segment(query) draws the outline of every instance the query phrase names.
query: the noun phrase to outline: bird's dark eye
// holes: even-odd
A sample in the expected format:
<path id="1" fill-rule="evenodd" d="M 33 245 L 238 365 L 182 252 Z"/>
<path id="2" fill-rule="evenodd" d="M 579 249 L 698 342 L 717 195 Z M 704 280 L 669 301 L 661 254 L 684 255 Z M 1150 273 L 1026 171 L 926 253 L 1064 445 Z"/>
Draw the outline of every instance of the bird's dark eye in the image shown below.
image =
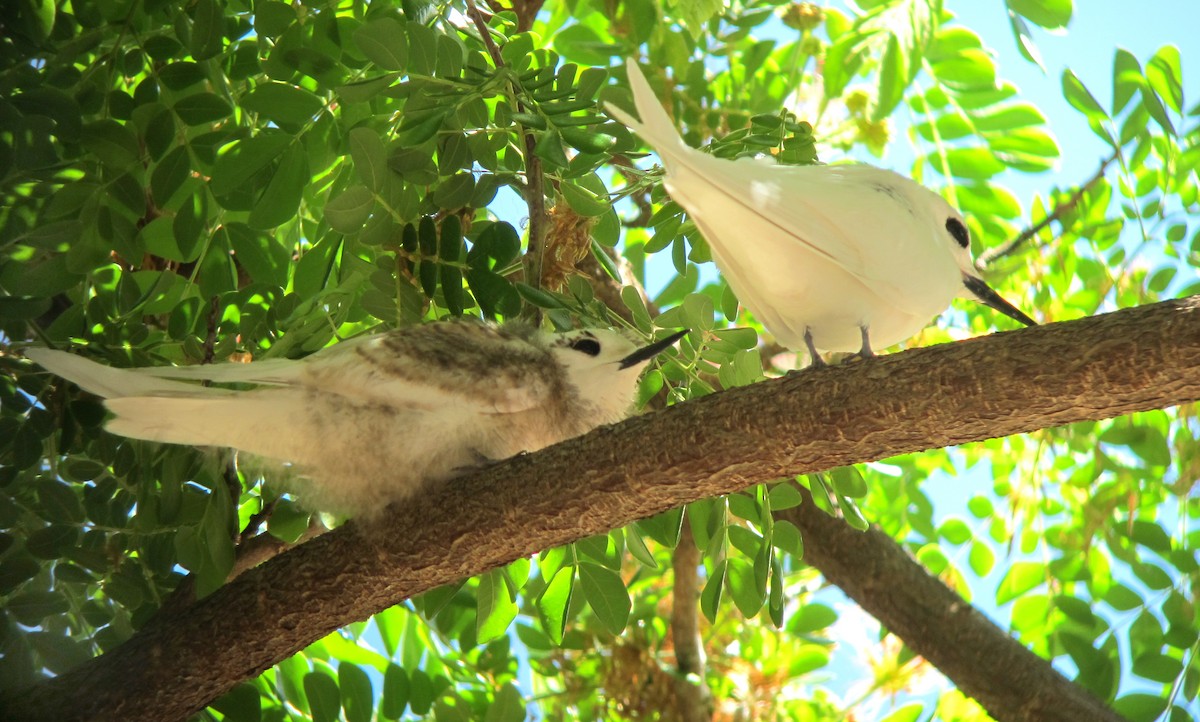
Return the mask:
<path id="1" fill-rule="evenodd" d="M 601 345 L 596 339 L 587 337 L 582 337 L 572 341 L 569 345 L 573 349 L 594 357 L 599 355 L 601 350 Z"/>
<path id="2" fill-rule="evenodd" d="M 962 248 L 967 249 L 970 247 L 970 240 L 968 230 L 960 220 L 951 216 L 946 221 L 945 226 L 947 230 L 953 238 Z"/>

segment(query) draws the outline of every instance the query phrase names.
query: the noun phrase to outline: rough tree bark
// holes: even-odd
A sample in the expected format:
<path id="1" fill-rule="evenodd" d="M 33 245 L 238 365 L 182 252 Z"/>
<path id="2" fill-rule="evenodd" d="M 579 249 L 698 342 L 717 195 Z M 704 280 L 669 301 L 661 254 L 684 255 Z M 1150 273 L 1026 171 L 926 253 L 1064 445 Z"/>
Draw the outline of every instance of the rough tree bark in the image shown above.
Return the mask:
<path id="1" fill-rule="evenodd" d="M 384 528 L 370 529 L 351 523 L 274 558 L 188 608 L 155 618 L 123 645 L 63 675 L 5 700 L 7 718 L 29 720 L 169 720 L 185 718 L 237 684 L 338 628 L 435 587 L 705 497 L 732 492 L 759 482 L 917 451 L 1180 404 L 1200 398 L 1200 298 L 1129 309 L 1108 315 L 909 351 L 845 366 L 811 370 L 718 394 L 633 419 L 467 476 L 393 511 Z M 998 720 L 1094 720 L 1081 708 L 1010 705 L 1004 699 L 1020 700 L 1025 677 L 1008 668 L 991 667 L 988 689 L 963 686 L 964 692 L 986 698 Z M 864 597 L 893 592 L 862 583 Z M 987 624 L 980 616 L 963 615 L 975 624 Z"/>

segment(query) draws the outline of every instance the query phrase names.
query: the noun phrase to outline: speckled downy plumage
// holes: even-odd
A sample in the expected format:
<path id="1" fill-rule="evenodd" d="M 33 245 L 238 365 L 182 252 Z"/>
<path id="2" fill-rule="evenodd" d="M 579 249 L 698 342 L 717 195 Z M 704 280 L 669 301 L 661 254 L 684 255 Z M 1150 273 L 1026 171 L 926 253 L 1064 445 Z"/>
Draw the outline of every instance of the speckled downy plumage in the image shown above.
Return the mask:
<path id="1" fill-rule="evenodd" d="M 234 449 L 289 468 L 285 482 L 309 508 L 347 516 L 369 516 L 433 483 L 523 451 L 533 451 L 624 418 L 631 409 L 641 369 L 682 333 L 641 349 L 614 330 L 586 330 L 551 335 L 520 324 L 495 325 L 465 321 L 444 321 L 341 342 L 301 360 L 272 359 L 242 364 L 231 363 L 183 367 L 116 369 L 65 352 L 38 348 L 27 349 L 27 357 L 103 399 L 113 415 L 105 427 L 115 434 L 153 441 Z M 238 389 L 197 385 L 198 381 L 243 385 Z"/>

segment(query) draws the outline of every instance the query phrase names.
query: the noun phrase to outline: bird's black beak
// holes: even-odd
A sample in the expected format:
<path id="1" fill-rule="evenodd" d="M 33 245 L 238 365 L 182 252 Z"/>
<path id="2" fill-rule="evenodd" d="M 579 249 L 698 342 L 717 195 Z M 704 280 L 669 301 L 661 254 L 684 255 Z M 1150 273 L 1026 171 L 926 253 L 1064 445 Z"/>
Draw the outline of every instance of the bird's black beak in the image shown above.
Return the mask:
<path id="1" fill-rule="evenodd" d="M 964 285 L 977 301 L 984 304 L 1027 326 L 1039 325 L 1035 321 L 1004 299 L 992 289 L 981 279 L 972 275 L 964 274 L 963 279 Z"/>
<path id="2" fill-rule="evenodd" d="M 673 345 L 691 331 L 689 329 L 684 329 L 656 342 L 635 351 L 619 361 L 619 368 L 624 369 L 636 366 L 654 357 Z"/>

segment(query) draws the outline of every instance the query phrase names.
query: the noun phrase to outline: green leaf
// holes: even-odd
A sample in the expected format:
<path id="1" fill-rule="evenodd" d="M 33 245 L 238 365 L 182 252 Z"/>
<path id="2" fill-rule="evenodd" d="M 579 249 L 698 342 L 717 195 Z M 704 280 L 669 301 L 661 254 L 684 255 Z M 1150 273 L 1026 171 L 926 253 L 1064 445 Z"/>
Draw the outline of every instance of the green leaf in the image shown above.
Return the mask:
<path id="1" fill-rule="evenodd" d="M 702 613 L 711 623 L 715 623 L 721 600 L 725 582 L 728 559 L 722 559 L 716 562 L 702 592 L 700 601 Z"/>
<path id="2" fill-rule="evenodd" d="M 828 477 L 833 487 L 839 494 L 852 499 L 857 499 L 866 497 L 869 491 L 866 481 L 855 466 L 835 468 L 828 473 Z"/>
<path id="3" fill-rule="evenodd" d="M 212 708 L 222 713 L 224 722 L 259 722 L 262 718 L 262 698 L 253 684 L 242 683 L 212 704 Z"/>
<path id="4" fill-rule="evenodd" d="M 1115 713 L 1133 722 L 1152 722 L 1161 718 L 1168 706 L 1168 698 L 1162 695 L 1138 693 L 1124 694 L 1112 703 L 1112 708 Z"/>
<path id="5" fill-rule="evenodd" d="M 453 316 L 461 316 L 465 306 L 462 271 L 454 265 L 461 262 L 463 258 L 463 241 L 461 223 L 458 216 L 450 215 L 442 220 L 439 244 L 439 258 L 444 262 L 439 269 L 443 295 L 446 306 Z"/>
<path id="6" fill-rule="evenodd" d="M 1032 22 L 1046 29 L 1052 29 L 1065 28 L 1071 19 L 1073 10 L 1073 0 L 1006 0 L 1010 10 L 1028 19 Z"/>
<path id="7" fill-rule="evenodd" d="M 399 71 L 408 69 L 408 45 L 405 24 L 391 16 L 371 20 L 356 29 L 353 34 L 353 39 L 365 57 L 381 69 Z"/>
<path id="8" fill-rule="evenodd" d="M 286 285 L 289 266 L 291 262 L 291 251 L 270 234 L 255 232 L 245 225 L 237 223 L 228 223 L 223 225 L 218 232 L 224 234 L 224 239 L 235 255 L 236 262 L 243 267 L 254 281 L 280 287 Z"/>
<path id="9" fill-rule="evenodd" d="M 838 613 L 830 607 L 820 603 L 808 603 L 803 605 L 788 625 L 788 631 L 797 636 L 814 634 L 826 630 L 838 621 Z"/>
<path id="10" fill-rule="evenodd" d="M 337 684 L 332 677 L 321 671 L 312 671 L 304 677 L 304 689 L 312 715 L 312 722 L 335 722 L 340 718 L 341 706 L 340 696 Z"/>
<path id="11" fill-rule="evenodd" d="M 361 230 L 375 206 L 375 198 L 370 189 L 362 185 L 354 185 L 325 205 L 325 219 L 333 229 L 343 233 L 353 233 Z"/>
<path id="12" fill-rule="evenodd" d="M 758 613 L 766 599 L 767 592 L 764 577 L 763 584 L 759 584 L 752 565 L 744 560 L 735 558 L 729 560 L 727 570 L 727 579 L 728 589 L 737 607 L 745 617 L 750 618 Z"/>
<path id="13" fill-rule="evenodd" d="M 503 636 L 519 611 L 507 584 L 504 579 L 502 570 L 494 569 L 480 576 L 477 594 L 476 639 L 479 644 L 486 644 Z"/>
<path id="14" fill-rule="evenodd" d="M 426 671 L 418 669 L 410 674 L 410 689 L 409 706 L 413 713 L 420 715 L 426 714 L 431 708 L 434 698 L 434 693 L 432 681 Z"/>
<path id="15" fill-rule="evenodd" d="M 273 38 L 283 34 L 296 19 L 296 12 L 290 5 L 279 0 L 258 0 L 254 5 L 254 28 L 256 33 L 264 37 Z"/>
<path id="16" fill-rule="evenodd" d="M 380 709 L 380 715 L 386 719 L 397 720 L 402 716 L 408 703 L 410 689 L 409 674 L 401 667 L 393 663 L 389 663 L 384 675 L 382 698 Z"/>
<path id="17" fill-rule="evenodd" d="M 139 162 L 140 152 L 138 142 L 134 134 L 125 126 L 111 119 L 104 119 L 87 124 L 82 128 L 81 141 L 84 147 L 98 158 L 102 164 L 116 171 L 124 170 Z"/>
<path id="18" fill-rule="evenodd" d="M 560 127 L 559 131 L 566 142 L 581 152 L 594 154 L 603 153 L 612 147 L 616 142 L 616 138 L 608 134 L 586 131 L 571 127 Z M 563 123 L 566 119 L 556 119 L 556 122 Z"/>
<path id="19" fill-rule="evenodd" d="M 1045 73 L 1045 65 L 1027 24 L 1024 19 L 1015 13 L 1010 12 L 1009 16 L 1011 28 L 1021 53 L 1025 58 L 1036 65 Z"/>
<path id="20" fill-rule="evenodd" d="M 78 524 L 83 522 L 85 518 L 84 510 L 75 490 L 71 485 L 44 477 L 36 483 L 36 491 L 38 506 L 35 511 L 44 519 L 50 522 L 71 523 Z"/>
<path id="21" fill-rule="evenodd" d="M 492 317 L 499 315 L 510 317 L 520 313 L 521 297 L 513 283 L 493 271 L 480 268 L 472 268 L 466 272 L 465 278 L 476 300 L 485 316 Z"/>
<path id="22" fill-rule="evenodd" d="M 658 565 L 653 555 L 635 526 L 626 526 L 624 532 L 626 547 L 634 558 L 644 566 L 650 569 L 657 569 Z"/>
<path id="23" fill-rule="evenodd" d="M 292 219 L 296 216 L 303 194 L 309 180 L 308 157 L 298 145 L 291 145 L 285 151 L 273 176 L 249 214 L 247 224 L 253 228 L 272 229 Z"/>
<path id="24" fill-rule="evenodd" d="M 285 83 L 266 83 L 259 86 L 241 99 L 241 106 L 281 125 L 300 125 L 310 122 L 324 106 L 323 100 L 307 90 Z"/>
<path id="25" fill-rule="evenodd" d="M 978 540 L 971 543 L 969 555 L 969 565 L 976 575 L 983 577 L 990 573 L 995 564 L 995 554 L 987 544 Z"/>
<path id="26" fill-rule="evenodd" d="M 469 204 L 475 190 L 475 183 L 474 174 L 467 172 L 460 172 L 451 176 L 434 188 L 431 198 L 439 207 L 453 210 L 465 207 Z"/>
<path id="27" fill-rule="evenodd" d="M 496 694 L 485 715 L 484 722 L 523 722 L 526 718 L 526 704 L 519 691 L 512 682 L 506 682 Z"/>
<path id="28" fill-rule="evenodd" d="M 575 567 L 568 565 L 557 570 L 538 599 L 536 605 L 545 631 L 556 645 L 561 645 L 565 632 L 574 586 Z"/>
<path id="29" fill-rule="evenodd" d="M 200 240 L 208 238 L 208 211 L 207 194 L 197 193 L 184 196 L 171 224 L 174 241 L 179 253 L 179 261 L 187 263 L 195 261 L 204 249 Z"/>
<path id="30" fill-rule="evenodd" d="M 160 207 L 166 205 L 187 179 L 191 169 L 191 163 L 186 147 L 180 146 L 170 152 L 158 162 L 151 176 L 151 192 L 156 202 Z"/>
<path id="31" fill-rule="evenodd" d="M 1013 563 L 1002 579 L 996 593 L 996 605 L 1003 605 L 1023 595 L 1046 582 L 1048 573 L 1044 564 L 1032 562 L 1020 561 Z"/>
<path id="32" fill-rule="evenodd" d="M 351 154 L 357 174 L 368 189 L 378 192 L 383 189 L 388 178 L 387 156 L 385 146 L 377 131 L 369 127 L 361 126 L 350 130 L 349 137 Z"/>
<path id="33" fill-rule="evenodd" d="M 1178 48 L 1174 45 L 1165 45 L 1159 49 L 1147 64 L 1145 76 L 1150 86 L 1167 104 L 1174 112 L 1179 113 L 1183 111 L 1184 99 L 1180 53 Z"/>
<path id="34" fill-rule="evenodd" d="M 158 72 L 158 76 L 162 83 L 172 90 L 177 91 L 183 90 L 197 83 L 204 81 L 207 77 L 203 66 L 194 62 L 184 61 L 171 63 L 165 66 Z"/>
<path id="35" fill-rule="evenodd" d="M 569 206 L 578 214 L 585 217 L 594 217 L 599 216 L 609 211 L 611 207 L 606 198 L 600 198 L 589 190 L 571 181 L 563 181 L 559 187 Z"/>
<path id="36" fill-rule="evenodd" d="M 553 40 L 554 48 L 564 57 L 584 65 L 607 67 L 612 57 L 622 49 L 610 40 L 600 35 L 598 31 L 589 24 L 577 23 L 565 28 L 554 35 Z"/>
<path id="37" fill-rule="evenodd" d="M 232 112 L 232 108 L 226 100 L 212 93 L 202 92 L 186 96 L 178 100 L 172 108 L 176 115 L 188 126 L 195 126 L 213 123 L 228 117 Z"/>
<path id="38" fill-rule="evenodd" d="M 917 702 L 912 702 L 896 709 L 880 720 L 880 722 L 916 722 L 922 717 L 924 710 L 924 705 Z"/>
<path id="39" fill-rule="evenodd" d="M 601 623 L 611 634 L 618 635 L 625 629 L 632 606 L 630 596 L 620 575 L 605 567 L 589 562 L 581 562 L 578 566 L 579 581 L 584 597 Z"/>
<path id="40" fill-rule="evenodd" d="M 27 591 L 16 595 L 6 600 L 5 610 L 20 623 L 29 626 L 39 625 L 43 619 L 50 616 L 64 614 L 70 610 L 70 602 L 62 593 L 54 591 Z"/>
<path id="41" fill-rule="evenodd" d="M 1100 120 L 1107 119 L 1107 115 L 1098 102 L 1073 71 L 1068 68 L 1062 74 L 1062 89 L 1064 97 L 1071 105 L 1088 117 Z"/>
<path id="42" fill-rule="evenodd" d="M 965 544 L 973 538 L 973 533 L 967 524 L 959 518 L 949 518 L 942 524 L 938 530 L 939 535 L 951 544 L 960 545 Z"/>
<path id="43" fill-rule="evenodd" d="M 345 661 L 341 661 L 338 666 L 338 684 L 341 694 L 341 704 L 345 711 L 345 722 L 371 722 L 374 709 L 374 699 L 371 681 L 367 674 L 360 667 Z"/>
<path id="44" fill-rule="evenodd" d="M 314 297 L 323 289 L 332 270 L 334 261 L 342 246 L 340 235 L 328 234 L 319 242 L 302 255 L 294 272 L 293 285 L 295 292 L 303 298 Z"/>
<path id="45" fill-rule="evenodd" d="M 1119 47 L 1115 53 L 1113 75 L 1113 113 L 1116 114 L 1121 112 L 1132 98 L 1141 88 L 1145 81 L 1139 61 L 1128 51 Z"/>
<path id="46" fill-rule="evenodd" d="M 545 131 L 536 131 L 534 135 L 537 139 L 534 151 L 550 168 L 561 168 L 570 164 L 564 150 L 562 137 L 558 130 L 547 130 Z"/>
<path id="47" fill-rule="evenodd" d="M 223 35 L 225 23 L 225 16 L 222 8 L 216 0 L 197 0 L 192 7 L 193 22 L 190 35 L 189 49 L 192 57 L 196 60 L 205 60 L 213 57 L 221 52 L 223 45 Z"/>
<path id="48" fill-rule="evenodd" d="M 944 156 L 954 177 L 976 180 L 986 180 L 1006 170 L 1005 166 L 990 149 L 986 148 L 975 147 L 973 148 L 954 148 L 946 152 Z"/>
<path id="49" fill-rule="evenodd" d="M 437 34 L 430 28 L 418 23 L 408 23 L 406 27 L 409 51 L 408 63 L 406 68 L 410 74 L 423 75 L 432 75 L 435 71 L 437 60 Z"/>
<path id="50" fill-rule="evenodd" d="M 283 151 L 293 140 L 291 136 L 278 131 L 266 130 L 253 137 L 242 140 L 223 150 L 217 159 L 210 180 L 210 188 L 215 196 L 222 196 L 241 189 L 258 173 L 275 161 Z"/>

